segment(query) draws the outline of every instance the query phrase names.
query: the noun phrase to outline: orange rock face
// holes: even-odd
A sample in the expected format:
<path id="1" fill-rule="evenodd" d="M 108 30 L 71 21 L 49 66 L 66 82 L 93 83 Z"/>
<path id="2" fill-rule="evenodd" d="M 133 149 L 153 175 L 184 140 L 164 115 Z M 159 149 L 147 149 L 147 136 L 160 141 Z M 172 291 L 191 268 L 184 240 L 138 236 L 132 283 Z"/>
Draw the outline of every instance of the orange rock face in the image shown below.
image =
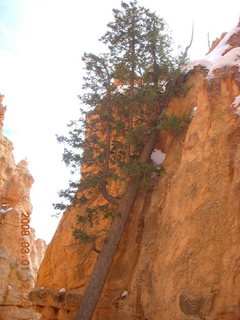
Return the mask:
<path id="1" fill-rule="evenodd" d="M 152 190 L 140 190 L 124 233 L 92 320 L 133 320 L 138 319 L 147 320 L 239 320 L 240 315 L 240 201 L 240 73 L 237 67 L 216 69 L 213 77 L 207 77 L 207 72 L 199 67 L 193 70 L 184 85 L 190 88 L 184 97 L 172 99 L 167 112 L 181 115 L 186 111 L 195 111 L 190 124 L 185 131 L 173 136 L 169 134 L 159 140 L 156 147 L 167 154 L 164 163 L 166 173 L 155 179 Z M 53 240 L 49 246 L 38 275 L 37 286 L 31 294 L 33 302 L 41 313 L 43 320 L 72 320 L 97 256 L 90 244 L 84 245 L 73 240 L 70 229 L 75 223 L 75 210 L 69 210 L 62 218 Z"/>
<path id="2" fill-rule="evenodd" d="M 42 239 L 35 240 L 34 230 L 28 227 L 32 207 L 30 201 L 30 189 L 33 182 L 33 179 L 28 170 L 26 161 L 21 161 L 17 166 L 15 164 L 12 152 L 13 147 L 11 142 L 7 138 L 3 136 L 0 129 L 0 320 L 32 320 L 39 319 L 39 315 L 29 307 L 23 308 L 24 301 L 29 301 L 28 297 L 28 293 L 35 284 L 36 274 L 46 249 L 46 244 Z M 22 253 L 29 250 L 21 248 L 29 248 L 30 253 Z M 5 109 L 0 105 L 0 111 Z M 21 232 L 25 230 L 29 232 Z M 23 224 L 26 224 L 22 229 Z"/>

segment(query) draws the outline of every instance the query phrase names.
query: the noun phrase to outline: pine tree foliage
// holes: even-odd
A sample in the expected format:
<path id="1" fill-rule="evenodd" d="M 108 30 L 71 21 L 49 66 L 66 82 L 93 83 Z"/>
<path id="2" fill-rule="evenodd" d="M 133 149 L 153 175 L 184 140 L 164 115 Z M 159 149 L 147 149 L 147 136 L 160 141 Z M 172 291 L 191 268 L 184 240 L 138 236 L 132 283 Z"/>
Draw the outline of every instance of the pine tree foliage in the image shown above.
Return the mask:
<path id="1" fill-rule="evenodd" d="M 128 177 L 140 175 L 145 176 L 160 170 L 151 164 L 139 164 L 139 157 L 150 134 L 153 130 L 167 130 L 171 129 L 177 131 L 184 128 L 189 119 L 188 114 L 180 118 L 175 115 L 169 116 L 164 115 L 169 99 L 182 93 L 178 82 L 182 75 L 182 56 L 172 57 L 171 52 L 172 41 L 167 32 L 165 22 L 154 13 L 138 5 L 137 0 L 129 3 L 121 2 L 121 9 L 113 9 L 114 21 L 107 25 L 108 30 L 100 40 L 108 46 L 109 52 L 98 55 L 91 53 L 85 53 L 82 59 L 85 63 L 84 94 L 79 97 L 81 101 L 88 109 L 81 110 L 82 117 L 68 125 L 70 129 L 68 136 L 58 136 L 58 141 L 66 145 L 63 155 L 63 162 L 75 171 L 82 167 L 81 181 L 70 181 L 69 188 L 59 192 L 59 196 L 67 201 L 53 205 L 60 211 L 64 210 L 69 206 L 78 206 L 85 205 L 89 200 L 101 193 L 108 203 L 104 210 L 95 209 L 95 216 L 102 217 L 98 212 L 103 212 L 102 216 L 111 218 L 112 206 L 118 206 L 119 198 L 108 193 L 108 186 L 112 180 L 119 181 L 126 181 Z M 120 86 L 115 84 L 113 79 L 117 79 Z M 81 225 L 83 220 L 78 221 Z M 91 221 L 87 219 L 83 221 Z"/>

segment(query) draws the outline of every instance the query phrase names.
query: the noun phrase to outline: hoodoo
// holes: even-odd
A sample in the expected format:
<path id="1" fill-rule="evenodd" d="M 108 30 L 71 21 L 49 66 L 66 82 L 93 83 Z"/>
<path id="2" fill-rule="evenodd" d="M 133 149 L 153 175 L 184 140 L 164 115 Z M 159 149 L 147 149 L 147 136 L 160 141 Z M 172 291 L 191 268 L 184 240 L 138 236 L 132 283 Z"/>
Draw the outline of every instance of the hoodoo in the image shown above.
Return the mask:
<path id="1" fill-rule="evenodd" d="M 37 272 L 44 255 L 46 248 L 46 242 L 40 239 L 35 240 L 34 229 L 29 227 L 31 212 L 32 214 L 32 206 L 30 200 L 30 189 L 33 182 L 33 178 L 29 172 L 27 166 L 27 162 L 23 159 L 16 166 L 12 152 L 13 148 L 13 144 L 3 135 L 2 131 L 4 116 L 7 108 L 2 105 L 3 95 L 0 95 L 0 320 L 32 320 L 39 319 L 39 314 L 32 310 L 31 303 L 28 297 L 28 293 L 34 286 Z"/>

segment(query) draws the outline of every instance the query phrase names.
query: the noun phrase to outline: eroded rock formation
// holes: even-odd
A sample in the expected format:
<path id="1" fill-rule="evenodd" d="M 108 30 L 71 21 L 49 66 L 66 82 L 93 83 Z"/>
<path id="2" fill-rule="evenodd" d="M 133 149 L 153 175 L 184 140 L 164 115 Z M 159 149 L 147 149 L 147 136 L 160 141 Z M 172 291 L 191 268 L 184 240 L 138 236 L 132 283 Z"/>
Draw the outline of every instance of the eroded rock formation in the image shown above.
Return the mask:
<path id="1" fill-rule="evenodd" d="M 27 295 L 34 285 L 38 269 L 46 249 L 46 244 L 42 239 L 35 240 L 34 229 L 28 228 L 29 224 L 30 215 L 32 211 L 32 206 L 30 200 L 30 189 L 33 182 L 33 179 L 27 168 L 27 162 L 23 159 L 19 164 L 15 165 L 14 158 L 12 153 L 13 145 L 2 133 L 2 128 L 4 116 L 6 109 L 2 104 L 3 95 L 0 98 L 0 320 L 32 320 L 39 319 L 39 315 L 29 307 L 23 308 L 24 301 L 28 301 Z M 21 249 L 26 247 L 30 249 L 30 254 L 21 252 L 29 250 Z M 30 232 L 21 232 L 23 229 Z M 21 228 L 22 224 L 26 226 Z"/>
<path id="2" fill-rule="evenodd" d="M 168 108 L 168 113 L 181 115 L 186 111 L 194 110 L 191 122 L 185 131 L 176 135 L 169 133 L 159 141 L 156 148 L 167 154 L 164 163 L 166 173 L 155 179 L 155 183 L 152 190 L 140 190 L 112 266 L 98 305 L 93 316 L 93 320 L 131 320 L 135 319 L 150 320 L 239 320 L 240 314 L 240 180 L 240 24 L 215 44 L 210 54 L 202 60 L 192 63 L 185 86 L 190 88 L 185 97 L 172 99 Z M 51 244 L 49 245 L 38 275 L 37 286 L 31 294 L 31 298 L 37 309 L 42 312 L 42 320 L 72 320 L 98 254 L 93 249 L 91 244 L 84 244 L 73 239 L 71 228 L 75 224 L 76 210 L 71 208 L 62 218 Z"/>

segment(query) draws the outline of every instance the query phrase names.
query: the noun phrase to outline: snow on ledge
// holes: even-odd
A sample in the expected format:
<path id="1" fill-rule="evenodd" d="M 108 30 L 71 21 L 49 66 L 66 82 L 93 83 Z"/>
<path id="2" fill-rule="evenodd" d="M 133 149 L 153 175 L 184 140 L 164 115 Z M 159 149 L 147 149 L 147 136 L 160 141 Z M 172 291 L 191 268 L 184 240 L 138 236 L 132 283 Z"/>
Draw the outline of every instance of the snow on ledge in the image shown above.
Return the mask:
<path id="1" fill-rule="evenodd" d="M 162 150 L 154 149 L 151 155 L 151 161 L 152 159 L 154 163 L 159 166 L 160 165 L 164 162 L 166 155 L 166 154 L 161 151 Z"/>
<path id="2" fill-rule="evenodd" d="M 240 68 L 240 47 L 234 48 L 233 48 L 227 43 L 231 37 L 235 34 L 240 33 L 240 27 L 234 27 L 230 32 L 226 34 L 216 47 L 208 54 L 202 59 L 198 60 L 195 60 L 189 63 L 186 69 L 186 71 L 190 71 L 191 70 L 195 67 L 200 65 L 208 69 L 209 70 L 208 75 L 208 77 L 211 77 L 214 70 L 227 66 L 236 66 Z M 228 50 L 229 50 L 225 55 L 224 53 Z"/>

